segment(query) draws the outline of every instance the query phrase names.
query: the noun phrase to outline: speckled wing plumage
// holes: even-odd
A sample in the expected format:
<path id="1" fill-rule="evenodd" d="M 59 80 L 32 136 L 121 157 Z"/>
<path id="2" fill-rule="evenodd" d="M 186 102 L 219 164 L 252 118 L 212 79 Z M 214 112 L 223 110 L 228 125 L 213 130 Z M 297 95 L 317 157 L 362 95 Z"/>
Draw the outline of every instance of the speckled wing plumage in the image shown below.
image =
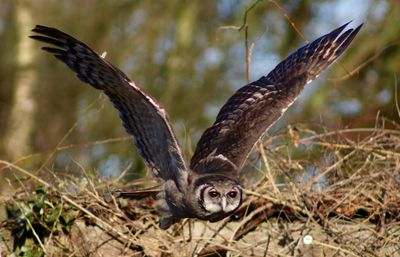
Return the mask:
<path id="1" fill-rule="evenodd" d="M 41 35 L 29 36 L 36 40 L 51 44 L 56 47 L 43 47 L 42 49 L 53 54 L 58 59 L 67 64 L 76 74 L 78 78 L 96 88 L 102 90 L 109 98 L 119 112 L 120 117 L 127 132 L 134 136 L 134 142 L 149 168 L 154 172 L 156 176 L 164 180 L 172 179 L 176 181 L 187 170 L 181 152 L 180 148 L 169 123 L 165 111 L 155 100 L 145 93 L 121 71 L 91 49 L 83 43 L 57 29 L 38 25 L 32 31 Z"/>
<path id="2" fill-rule="evenodd" d="M 237 167 L 236 171 L 239 171 L 255 143 L 262 135 L 286 110 L 294 101 L 301 92 L 306 84 L 312 81 L 344 52 L 361 28 L 361 25 L 355 29 L 350 29 L 342 33 L 348 23 L 300 48 L 275 67 L 268 75 L 241 88 L 232 96 L 228 100 L 221 109 L 213 125 L 204 132 L 198 143 L 190 164 L 190 168 L 198 173 L 208 172 L 202 164 L 207 160 L 216 156 L 223 157 L 227 159 Z"/>

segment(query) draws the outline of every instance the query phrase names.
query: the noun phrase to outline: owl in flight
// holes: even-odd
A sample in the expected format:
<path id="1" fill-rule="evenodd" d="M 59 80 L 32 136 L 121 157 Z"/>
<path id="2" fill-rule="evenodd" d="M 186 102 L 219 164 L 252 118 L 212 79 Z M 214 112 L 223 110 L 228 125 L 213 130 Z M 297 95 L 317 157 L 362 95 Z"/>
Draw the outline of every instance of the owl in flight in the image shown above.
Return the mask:
<path id="1" fill-rule="evenodd" d="M 256 142 L 271 125 L 278 120 L 299 95 L 307 83 L 315 79 L 346 50 L 362 26 L 344 31 L 348 23 L 296 50 L 280 63 L 267 75 L 241 88 L 230 97 L 220 110 L 214 123 L 202 134 L 189 165 L 185 163 L 183 155 L 165 111 L 156 100 L 146 93 L 120 70 L 85 44 L 58 29 L 37 25 L 32 31 L 36 33 L 30 38 L 50 44 L 53 47 L 42 47 L 43 50 L 52 54 L 74 71 L 79 79 L 104 92 L 118 111 L 126 131 L 133 136 L 134 143 L 147 166 L 162 183 L 163 187 L 157 198 L 157 210 L 161 216 L 160 227 L 166 229 L 183 218 L 196 218 L 201 220 L 218 221 L 232 214 L 241 206 L 243 199 L 242 188 L 238 180 L 240 170 Z"/>

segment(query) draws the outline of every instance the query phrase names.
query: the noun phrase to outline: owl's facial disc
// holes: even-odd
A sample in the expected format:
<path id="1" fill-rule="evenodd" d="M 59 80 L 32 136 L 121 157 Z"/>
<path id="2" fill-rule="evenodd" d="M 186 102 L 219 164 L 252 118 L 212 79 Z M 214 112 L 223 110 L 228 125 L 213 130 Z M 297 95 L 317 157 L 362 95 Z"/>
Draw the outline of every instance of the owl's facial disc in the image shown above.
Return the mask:
<path id="1" fill-rule="evenodd" d="M 233 211 L 238 208 L 241 202 L 241 194 L 240 187 L 236 185 L 225 187 L 219 186 L 218 190 L 212 185 L 202 185 L 199 190 L 199 194 L 200 204 L 202 205 L 203 209 L 212 214 L 223 212 L 224 213 L 229 213 Z"/>

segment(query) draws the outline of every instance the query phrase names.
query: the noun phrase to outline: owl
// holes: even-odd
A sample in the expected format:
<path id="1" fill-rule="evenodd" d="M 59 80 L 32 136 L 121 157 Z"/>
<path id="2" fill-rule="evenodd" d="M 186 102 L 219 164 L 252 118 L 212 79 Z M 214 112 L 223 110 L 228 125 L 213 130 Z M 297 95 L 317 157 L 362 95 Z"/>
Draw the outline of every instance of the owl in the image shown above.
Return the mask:
<path id="1" fill-rule="evenodd" d="M 238 180 L 240 170 L 256 142 L 273 123 L 277 121 L 298 96 L 307 84 L 316 78 L 346 50 L 361 28 L 362 24 L 356 28 L 345 30 L 348 23 L 300 48 L 291 54 L 266 75 L 251 83 L 242 87 L 229 98 L 219 111 L 215 121 L 201 136 L 189 164 L 185 163 L 183 155 L 165 111 L 155 99 L 146 93 L 120 70 L 85 44 L 60 30 L 54 28 L 38 25 L 32 31 L 36 33 L 30 38 L 50 44 L 52 47 L 42 47 L 43 50 L 52 54 L 74 71 L 79 79 L 104 92 L 119 112 L 120 118 L 127 132 L 133 136 L 133 141 L 148 167 L 159 180 L 162 185 L 162 191 L 158 194 L 156 207 L 161 217 L 160 228 L 166 229 L 183 218 L 196 218 L 201 220 L 218 221 L 234 213 L 241 205 L 244 197 L 242 187 Z"/>

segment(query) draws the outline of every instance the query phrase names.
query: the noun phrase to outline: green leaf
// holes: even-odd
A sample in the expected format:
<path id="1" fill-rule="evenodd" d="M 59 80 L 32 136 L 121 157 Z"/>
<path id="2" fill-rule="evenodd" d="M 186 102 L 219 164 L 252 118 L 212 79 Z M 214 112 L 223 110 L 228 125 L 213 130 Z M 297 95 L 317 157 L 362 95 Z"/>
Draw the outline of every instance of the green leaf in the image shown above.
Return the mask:
<path id="1" fill-rule="evenodd" d="M 65 212 L 61 215 L 62 220 L 66 223 L 64 224 L 68 224 L 74 220 L 75 220 L 79 213 L 79 211 L 75 210 L 69 210 Z"/>

